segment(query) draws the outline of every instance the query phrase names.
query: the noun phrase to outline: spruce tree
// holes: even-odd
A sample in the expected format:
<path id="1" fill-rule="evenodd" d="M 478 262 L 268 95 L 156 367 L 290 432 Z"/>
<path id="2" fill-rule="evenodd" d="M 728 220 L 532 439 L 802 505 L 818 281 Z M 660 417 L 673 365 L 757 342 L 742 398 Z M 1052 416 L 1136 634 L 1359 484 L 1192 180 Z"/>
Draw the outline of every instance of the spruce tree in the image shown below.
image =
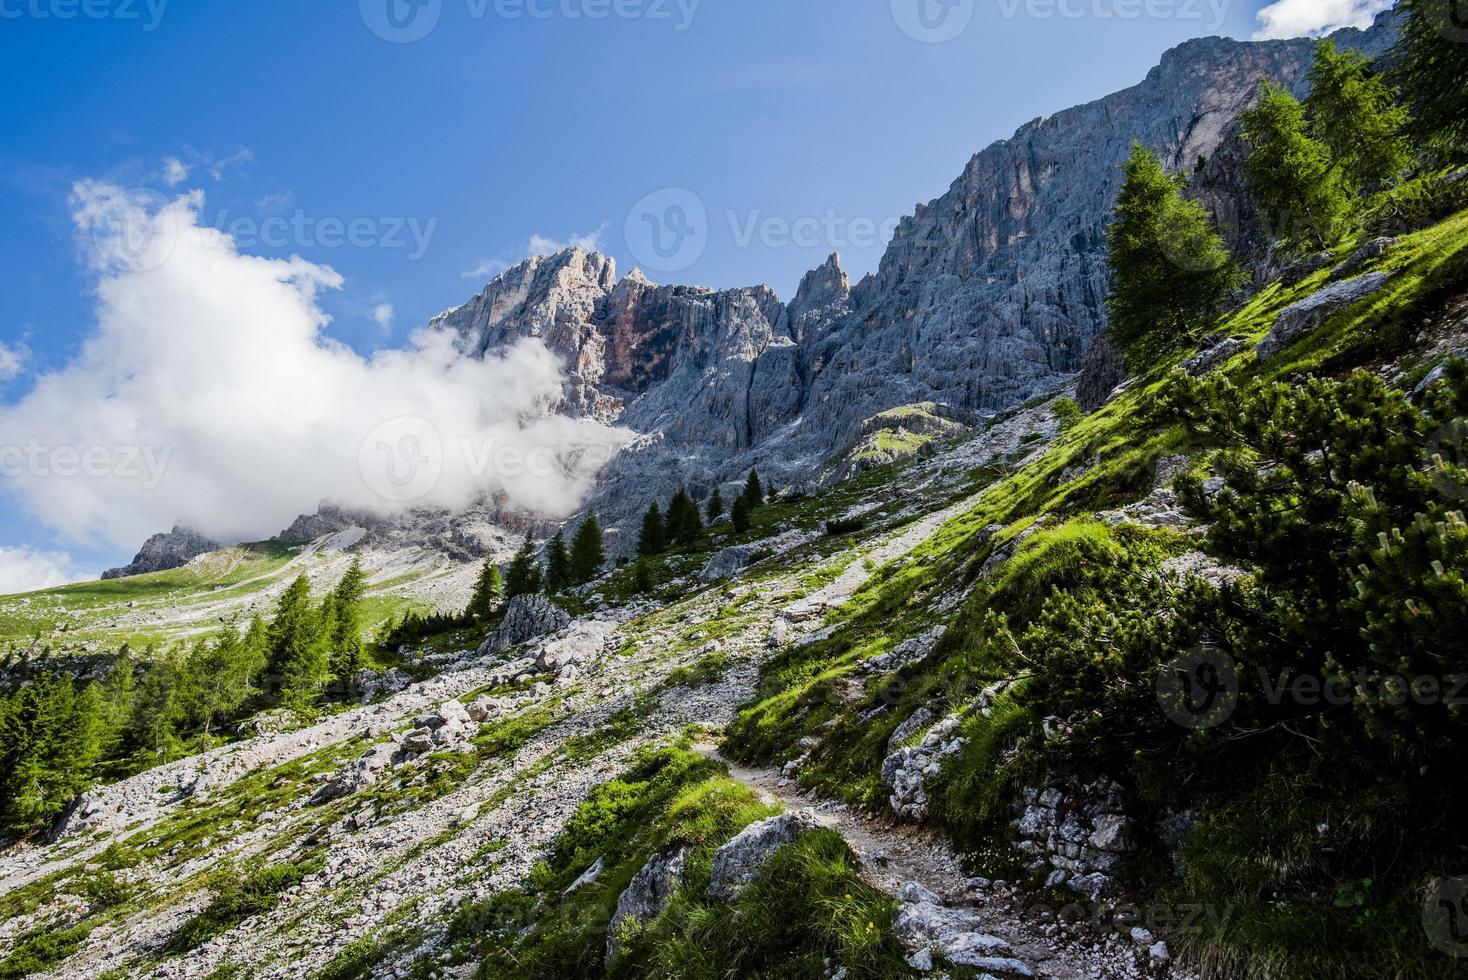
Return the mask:
<path id="1" fill-rule="evenodd" d="M 504 578 L 499 567 L 492 560 L 486 560 L 483 564 L 472 596 L 466 611 L 466 616 L 476 622 L 481 623 L 492 617 L 497 610 L 505 592 Z"/>
<path id="2" fill-rule="evenodd" d="M 750 505 L 746 496 L 742 493 L 735 501 L 731 509 L 731 517 L 735 534 L 745 534 L 750 529 Z"/>
<path id="3" fill-rule="evenodd" d="M 756 510 L 763 506 L 766 501 L 766 495 L 757 471 L 752 469 L 747 480 L 743 493 L 751 511 Z"/>
<path id="4" fill-rule="evenodd" d="M 576 584 L 583 584 L 597 578 L 606 559 L 601 529 L 596 514 L 591 512 L 581 524 L 573 538 L 569 562 L 571 580 Z"/>
<path id="5" fill-rule="evenodd" d="M 1323 248 L 1336 240 L 1347 202 L 1339 174 L 1332 168 L 1327 147 L 1309 135 L 1304 106 L 1283 87 L 1265 81 L 1258 104 L 1240 115 L 1244 137 L 1252 150 L 1244 168 L 1249 191 L 1273 229 L 1277 239 L 1291 248 Z"/>
<path id="6" fill-rule="evenodd" d="M 720 489 L 718 486 L 714 486 L 711 495 L 707 504 L 706 512 L 708 523 L 711 525 L 717 522 L 723 516 L 725 509 Z"/>
<path id="7" fill-rule="evenodd" d="M 278 600 L 274 617 L 268 629 L 268 670 L 286 700 L 300 703 L 315 694 L 325 682 L 329 673 L 329 659 L 319 611 L 312 607 L 309 582 L 304 573 L 291 584 Z"/>
<path id="8" fill-rule="evenodd" d="M 1167 176 L 1156 156 L 1141 143 L 1134 143 L 1107 237 L 1110 292 L 1107 301 L 1110 337 L 1134 364 L 1144 364 L 1173 345 L 1193 326 L 1216 312 L 1230 289 L 1239 281 L 1239 274 L 1200 204 L 1182 197 L 1179 180 Z"/>
<path id="9" fill-rule="evenodd" d="M 348 681 L 361 666 L 364 654 L 360 605 L 366 590 L 366 576 L 359 556 L 354 556 L 348 570 L 328 598 L 332 676 Z"/>
<path id="10" fill-rule="evenodd" d="M 658 503 L 654 500 L 644 517 L 638 545 L 639 556 L 648 557 L 659 554 L 666 548 L 666 534 L 663 516 Z"/>
<path id="11" fill-rule="evenodd" d="M 545 591 L 549 594 L 559 594 L 577 582 L 572 567 L 572 562 L 565 543 L 563 532 L 558 531 L 547 547 L 546 558 Z"/>
<path id="12" fill-rule="evenodd" d="M 1397 9 L 1408 14 L 1394 53 L 1396 64 L 1392 75 L 1413 113 L 1412 130 L 1420 144 L 1432 146 L 1454 161 L 1468 158 L 1468 35 L 1468 25 L 1460 0 L 1402 0 Z"/>
<path id="13" fill-rule="evenodd" d="M 1371 67 L 1370 62 L 1355 51 L 1339 51 L 1331 40 L 1321 39 L 1316 43 L 1315 60 L 1309 75 L 1312 90 L 1308 100 L 1312 134 L 1328 148 L 1348 189 L 1354 193 L 1372 189 L 1399 175 L 1411 162 L 1410 147 L 1402 134 L 1409 120 L 1407 110 L 1397 103 L 1395 94 Z"/>
<path id="14" fill-rule="evenodd" d="M 542 590 L 542 568 L 536 559 L 533 538 L 528 532 L 524 543 L 512 560 L 505 578 L 505 593 L 508 600 L 518 596 L 533 594 Z"/>
<path id="15" fill-rule="evenodd" d="M 679 489 L 670 502 L 667 511 L 666 528 L 668 538 L 684 547 L 696 545 L 702 535 L 703 525 L 699 510 L 684 490 Z"/>

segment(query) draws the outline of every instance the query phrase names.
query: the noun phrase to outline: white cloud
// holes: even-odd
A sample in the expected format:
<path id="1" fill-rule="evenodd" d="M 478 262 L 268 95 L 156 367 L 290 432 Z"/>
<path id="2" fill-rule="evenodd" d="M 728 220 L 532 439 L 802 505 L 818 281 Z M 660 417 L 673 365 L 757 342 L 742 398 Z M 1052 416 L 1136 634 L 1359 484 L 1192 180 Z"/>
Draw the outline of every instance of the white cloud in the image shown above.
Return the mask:
<path id="1" fill-rule="evenodd" d="M 171 157 L 164 160 L 163 180 L 171 187 L 179 185 L 188 179 L 190 174 L 190 168 L 177 158 Z"/>
<path id="2" fill-rule="evenodd" d="M 533 256 L 552 255 L 573 247 L 591 252 L 604 251 L 605 245 L 602 237 L 607 226 L 604 225 L 594 231 L 583 234 L 573 234 L 562 240 L 536 234 L 532 235 L 527 247 L 527 254 Z"/>
<path id="3" fill-rule="evenodd" d="M 24 347 L 11 347 L 0 341 L 0 384 L 6 383 L 14 379 L 19 375 L 26 357 L 27 352 Z"/>
<path id="4" fill-rule="evenodd" d="M 604 224 L 596 230 L 582 234 L 574 233 L 562 239 L 537 234 L 533 234 L 525 245 L 516 251 L 516 260 L 529 256 L 546 256 L 555 254 L 574 247 L 591 252 L 606 252 L 606 246 L 603 236 L 607 226 Z M 461 275 L 464 279 L 490 280 L 510 268 L 513 262 L 487 257 Z"/>
<path id="5" fill-rule="evenodd" d="M 1376 15 L 1392 7 L 1394 0 L 1278 0 L 1259 11 L 1257 16 L 1259 27 L 1254 36 L 1256 40 L 1276 39 L 1309 36 L 1320 36 L 1347 27 L 1365 28 L 1370 26 Z"/>
<path id="6" fill-rule="evenodd" d="M 468 279 L 491 279 L 510 268 L 510 263 L 496 259 L 483 259 L 474 267 L 464 272 L 461 277 Z"/>
<path id="7" fill-rule="evenodd" d="M 0 595 L 10 595 L 50 588 L 96 577 L 77 570 L 70 555 L 64 552 L 42 552 L 23 547 L 12 548 L 0 546 Z"/>
<path id="8" fill-rule="evenodd" d="M 375 306 L 371 313 L 372 318 L 384 334 L 390 333 L 392 328 L 395 314 L 394 306 L 389 303 L 382 303 Z"/>
<path id="9" fill-rule="evenodd" d="M 150 533 L 181 524 L 222 542 L 265 538 L 323 500 L 382 513 L 408 506 L 463 507 L 486 493 L 502 497 L 508 506 L 558 516 L 572 512 L 590 491 L 600 465 L 628 440 L 626 432 L 550 414 L 561 398 L 563 367 L 538 340 L 519 344 L 498 358 L 464 358 L 446 333 L 415 334 L 410 349 L 379 351 L 367 359 L 321 335 L 328 318 L 316 303 L 316 291 L 343 285 L 335 270 L 294 257 L 285 261 L 241 254 L 229 236 L 199 223 L 204 198 L 197 191 L 156 209 L 116 187 L 85 181 L 74 188 L 72 203 L 82 249 L 98 278 L 95 329 L 69 366 L 40 376 L 22 401 L 0 409 L 0 477 L 29 513 L 70 538 L 133 548 Z"/>

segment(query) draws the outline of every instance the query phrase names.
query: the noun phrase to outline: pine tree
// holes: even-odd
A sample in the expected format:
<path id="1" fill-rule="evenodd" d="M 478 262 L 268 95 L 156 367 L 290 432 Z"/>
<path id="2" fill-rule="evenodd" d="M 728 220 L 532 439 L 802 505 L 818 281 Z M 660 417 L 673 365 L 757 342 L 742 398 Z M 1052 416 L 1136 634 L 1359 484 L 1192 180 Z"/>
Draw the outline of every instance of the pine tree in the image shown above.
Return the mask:
<path id="1" fill-rule="evenodd" d="M 725 508 L 719 486 L 715 486 L 708 501 L 706 510 L 707 520 L 710 525 L 717 523 L 724 514 Z"/>
<path id="2" fill-rule="evenodd" d="M 571 557 L 568 553 L 564 538 L 563 532 L 558 531 L 547 547 L 546 558 L 545 591 L 552 595 L 561 593 L 577 581 L 572 568 Z"/>
<path id="3" fill-rule="evenodd" d="M 641 559 L 635 564 L 633 586 L 635 592 L 640 595 L 646 595 L 652 592 L 655 586 L 650 559 Z"/>
<path id="4" fill-rule="evenodd" d="M 743 493 L 749 505 L 750 511 L 757 510 L 766 503 L 766 495 L 757 471 L 752 469 L 747 480 Z"/>
<path id="5" fill-rule="evenodd" d="M 327 679 L 329 671 L 329 660 L 319 612 L 311 605 L 309 580 L 302 574 L 288 587 L 279 600 L 267 636 L 268 655 L 267 668 L 286 700 L 299 703 L 317 692 Z"/>
<path id="6" fill-rule="evenodd" d="M 735 501 L 731 509 L 731 517 L 735 534 L 745 534 L 750 529 L 750 505 L 746 496 L 742 493 Z"/>
<path id="7" fill-rule="evenodd" d="M 1347 187 L 1354 193 L 1372 189 L 1399 175 L 1411 162 L 1410 147 L 1402 134 L 1409 120 L 1407 110 L 1397 103 L 1395 94 L 1371 67 L 1370 62 L 1355 51 L 1339 51 L 1331 40 L 1321 39 L 1316 43 L 1315 60 L 1309 75 L 1312 90 L 1308 100 L 1312 134 L 1329 149 Z"/>
<path id="8" fill-rule="evenodd" d="M 1239 274 L 1200 204 L 1182 197 L 1178 180 L 1168 176 L 1155 155 L 1140 143 L 1134 143 L 1107 237 L 1110 292 L 1107 300 L 1109 336 L 1134 364 L 1146 363 L 1173 345 L 1194 325 L 1215 313 L 1230 289 L 1239 282 Z"/>
<path id="9" fill-rule="evenodd" d="M 1461 160 L 1468 156 L 1468 98 L 1463 97 L 1468 88 L 1468 26 L 1460 0 L 1402 0 L 1397 9 L 1408 13 L 1396 50 L 1393 78 L 1413 112 L 1412 130 L 1421 144 L 1434 146 L 1450 159 Z"/>
<path id="10" fill-rule="evenodd" d="M 499 567 L 493 561 L 487 560 L 483 563 L 472 597 L 466 611 L 466 616 L 476 622 L 482 623 L 492 617 L 498 608 L 505 591 L 504 578 Z"/>
<path id="11" fill-rule="evenodd" d="M 695 546 L 702 535 L 703 526 L 698 507 L 692 501 L 684 490 L 679 489 L 668 505 L 666 524 L 667 537 L 681 546 Z"/>
<path id="12" fill-rule="evenodd" d="M 1331 166 L 1329 149 L 1309 135 L 1304 106 L 1284 88 L 1265 81 L 1258 104 L 1240 115 L 1244 137 L 1252 149 L 1244 170 L 1250 193 L 1275 231 L 1275 237 L 1288 246 L 1322 248 L 1336 240 L 1347 202 L 1339 175 Z"/>
<path id="13" fill-rule="evenodd" d="M 639 556 L 648 557 L 659 554 L 666 548 L 666 534 L 663 516 L 658 503 L 654 500 L 644 517 L 638 545 Z"/>
<path id="14" fill-rule="evenodd" d="M 588 515 L 578 528 L 572 543 L 569 563 L 571 580 L 576 584 L 583 584 L 597 578 L 606 560 L 602 532 L 595 512 Z"/>
<path id="15" fill-rule="evenodd" d="M 265 665 L 264 651 L 253 646 L 247 634 L 242 635 L 232 621 L 224 627 L 211 642 L 201 643 L 190 656 L 186 670 L 190 695 L 188 709 L 190 729 L 209 736 L 218 721 L 232 716 L 255 694 L 254 679 Z"/>
<path id="16" fill-rule="evenodd" d="M 512 599 L 518 596 L 532 594 L 542 591 L 542 573 L 540 564 L 536 559 L 533 538 L 527 533 L 524 543 L 512 560 L 505 578 L 505 594 L 507 599 Z"/>
<path id="17" fill-rule="evenodd" d="M 331 659 L 331 674 L 338 679 L 349 680 L 361 665 L 364 653 L 360 605 L 366 590 L 366 576 L 359 556 L 354 556 L 348 570 L 325 602 L 329 612 Z"/>

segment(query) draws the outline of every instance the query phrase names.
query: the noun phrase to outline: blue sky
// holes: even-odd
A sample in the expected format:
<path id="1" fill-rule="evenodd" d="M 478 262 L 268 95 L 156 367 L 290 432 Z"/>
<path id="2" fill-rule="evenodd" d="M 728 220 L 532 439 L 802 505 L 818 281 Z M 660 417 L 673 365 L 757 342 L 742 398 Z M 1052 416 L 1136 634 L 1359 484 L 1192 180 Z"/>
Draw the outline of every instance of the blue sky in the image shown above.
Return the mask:
<path id="1" fill-rule="evenodd" d="M 75 182 L 94 179 L 164 202 L 185 191 L 202 191 L 199 221 L 234 234 L 241 252 L 273 258 L 300 257 L 339 272 L 343 284 L 316 297 L 331 322 L 325 333 L 360 353 L 403 345 L 412 328 L 474 294 L 497 267 L 558 243 L 586 241 L 616 257 L 621 273 L 641 264 L 653 279 L 727 286 L 766 282 L 787 298 L 804 271 L 838 250 L 854 279 L 876 267 L 889 225 L 945 190 L 974 152 L 1032 118 L 1135 84 L 1169 46 L 1209 33 L 1249 37 L 1259 29 L 1257 0 L 922 0 L 930 16 L 918 19 L 918 0 L 278 0 L 235 3 L 171 0 L 0 0 L 0 262 L 0 411 L 26 397 L 40 378 L 67 366 L 96 327 L 94 279 L 73 224 Z M 57 526 L 13 494 L 0 521 L 0 587 L 90 573 L 128 558 L 136 545 L 90 528 Z M 660 207 L 691 202 L 708 220 L 695 249 L 661 260 L 637 234 L 637 208 L 650 197 Z M 1272 9 L 1284 34 L 1359 15 L 1350 1 L 1286 0 Z M 3 565 L 43 557 L 51 566 L 31 564 L 8 580 Z"/>

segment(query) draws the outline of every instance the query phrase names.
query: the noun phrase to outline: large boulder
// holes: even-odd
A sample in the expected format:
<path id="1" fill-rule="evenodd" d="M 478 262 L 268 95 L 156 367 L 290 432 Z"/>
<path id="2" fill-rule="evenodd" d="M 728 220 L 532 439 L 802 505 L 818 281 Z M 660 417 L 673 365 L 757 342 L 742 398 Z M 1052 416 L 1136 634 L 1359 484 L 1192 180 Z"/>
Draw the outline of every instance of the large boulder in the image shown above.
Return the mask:
<path id="1" fill-rule="evenodd" d="M 686 864 L 686 848 L 675 851 L 656 854 L 640 869 L 618 899 L 615 911 L 607 929 L 606 959 L 609 963 L 618 955 L 625 929 L 640 925 L 645 925 L 659 914 L 682 883 Z"/>
<path id="2" fill-rule="evenodd" d="M 760 549 L 755 545 L 738 545 L 725 548 L 715 553 L 706 563 L 699 573 L 701 582 L 710 583 L 736 575 L 751 563 Z"/>
<path id="3" fill-rule="evenodd" d="M 803 831 L 818 828 L 819 824 L 812 811 L 803 810 L 772 817 L 750 825 L 716 851 L 712 864 L 710 884 L 706 893 L 711 897 L 725 901 L 734 899 L 742 889 L 755 879 L 764 864 L 776 850 L 794 841 Z"/>
<path id="4" fill-rule="evenodd" d="M 544 596 L 538 595 L 521 595 L 508 602 L 501 625 L 479 648 L 480 655 L 504 651 L 535 639 L 561 631 L 570 625 L 571 619 L 567 613 Z"/>
<path id="5" fill-rule="evenodd" d="M 1281 311 L 1278 315 L 1271 333 L 1257 345 L 1256 352 L 1259 360 L 1266 360 L 1274 356 L 1294 340 L 1319 326 L 1332 315 L 1379 291 L 1390 279 L 1384 272 L 1374 272 L 1362 276 L 1334 283 Z"/>

